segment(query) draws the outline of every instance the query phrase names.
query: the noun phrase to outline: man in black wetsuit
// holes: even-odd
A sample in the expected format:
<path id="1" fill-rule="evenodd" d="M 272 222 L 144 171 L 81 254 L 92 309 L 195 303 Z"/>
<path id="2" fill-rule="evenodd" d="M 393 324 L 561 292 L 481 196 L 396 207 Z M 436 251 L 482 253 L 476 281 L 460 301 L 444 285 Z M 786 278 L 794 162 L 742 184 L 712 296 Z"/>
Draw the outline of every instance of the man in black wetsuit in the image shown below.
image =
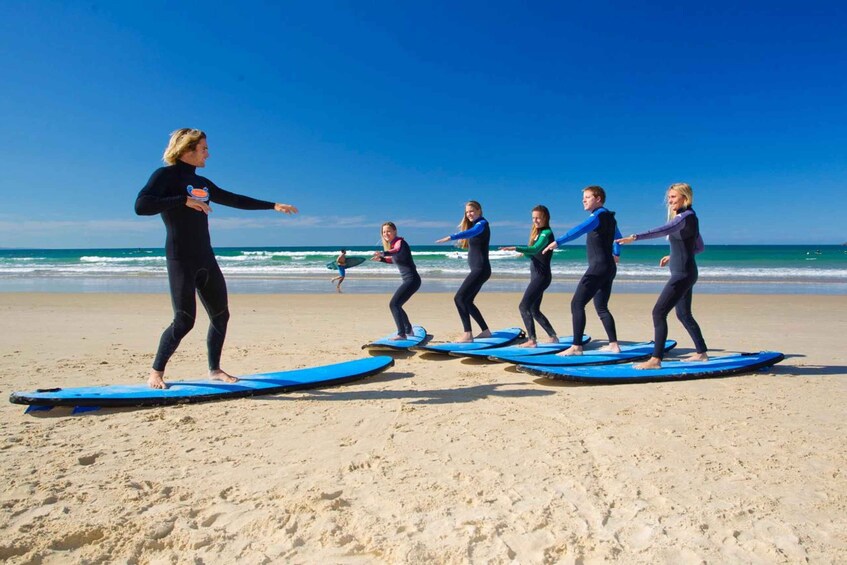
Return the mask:
<path id="1" fill-rule="evenodd" d="M 148 382 L 152 388 L 168 388 L 163 378 L 166 365 L 182 339 L 194 326 L 196 314 L 195 291 L 199 296 L 211 320 L 207 336 L 207 347 L 210 378 L 236 383 L 236 379 L 220 369 L 220 359 L 229 316 L 226 284 L 214 255 L 210 240 L 207 215 L 212 211 L 209 202 L 246 210 L 274 210 L 288 214 L 298 213 L 297 208 L 291 205 L 258 200 L 226 191 L 204 177 L 196 175 L 196 168 L 203 168 L 209 155 L 205 132 L 195 129 L 183 128 L 173 132 L 163 157 L 167 166 L 155 171 L 137 197 L 134 209 L 138 215 L 161 215 L 166 228 L 166 259 L 174 316 L 173 322 L 162 334 Z"/>

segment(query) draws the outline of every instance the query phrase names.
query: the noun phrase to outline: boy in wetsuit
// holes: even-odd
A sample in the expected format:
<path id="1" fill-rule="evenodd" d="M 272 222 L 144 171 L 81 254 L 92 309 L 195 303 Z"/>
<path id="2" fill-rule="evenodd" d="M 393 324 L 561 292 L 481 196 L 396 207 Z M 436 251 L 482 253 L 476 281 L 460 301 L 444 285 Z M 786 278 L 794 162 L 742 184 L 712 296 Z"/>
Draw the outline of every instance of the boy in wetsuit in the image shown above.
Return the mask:
<path id="1" fill-rule="evenodd" d="M 332 278 L 330 282 L 334 283 L 337 281 L 336 288 L 338 293 L 341 293 L 341 286 L 346 276 L 346 249 L 341 249 L 339 255 L 336 260 L 336 264 L 339 272 L 339 276 Z"/>

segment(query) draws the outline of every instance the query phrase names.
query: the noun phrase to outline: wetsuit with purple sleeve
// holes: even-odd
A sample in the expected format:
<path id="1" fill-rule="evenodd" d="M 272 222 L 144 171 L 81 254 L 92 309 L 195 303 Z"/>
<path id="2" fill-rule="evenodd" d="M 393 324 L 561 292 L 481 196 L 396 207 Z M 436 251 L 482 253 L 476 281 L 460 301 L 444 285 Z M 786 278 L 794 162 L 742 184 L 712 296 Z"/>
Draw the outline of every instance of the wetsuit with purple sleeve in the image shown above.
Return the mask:
<path id="1" fill-rule="evenodd" d="M 585 306 L 593 299 L 596 311 L 606 332 L 609 342 L 617 342 L 615 321 L 608 308 L 612 287 L 617 270 L 615 259 L 620 253 L 620 245 L 614 241 L 621 238 L 614 213 L 602 206 L 593 211 L 586 220 L 556 240 L 558 246 L 586 234 L 586 245 L 588 268 L 579 282 L 571 302 L 572 323 L 574 346 L 581 346 L 586 323 Z"/>
<path id="2" fill-rule="evenodd" d="M 229 317 L 227 291 L 225 281 L 215 258 L 210 239 L 207 214 L 185 205 L 189 198 L 247 210 L 273 209 L 275 204 L 226 191 L 204 177 L 197 175 L 195 167 L 179 160 L 176 164 L 157 169 L 137 197 L 134 208 L 138 215 L 161 215 L 166 228 L 166 262 L 174 314 L 173 322 L 162 334 L 153 367 L 157 371 L 164 371 L 167 363 L 182 339 L 194 326 L 196 314 L 195 292 L 199 295 L 210 319 L 207 340 L 209 370 L 218 370 Z"/>
<path id="3" fill-rule="evenodd" d="M 551 263 L 552 253 L 543 253 L 544 249 L 555 239 L 551 228 L 542 228 L 530 246 L 516 246 L 516 251 L 531 259 L 530 268 L 531 278 L 522 300 L 519 305 L 519 310 L 527 331 L 527 337 L 531 340 L 536 341 L 536 333 L 534 321 L 537 321 L 544 331 L 551 337 L 555 337 L 556 333 L 548 319 L 540 310 L 544 292 L 550 285 L 552 280 Z"/>
<path id="4" fill-rule="evenodd" d="M 471 332 L 471 318 L 478 323 L 482 331 L 488 330 L 488 326 L 479 310 L 474 304 L 474 300 L 484 284 L 491 276 L 491 268 L 489 258 L 490 228 L 486 219 L 480 217 L 475 220 L 471 227 L 467 230 L 450 235 L 450 240 L 457 240 L 464 239 L 468 240 L 468 263 L 470 267 L 470 272 L 455 295 L 454 300 L 465 332 Z"/>
<path id="5" fill-rule="evenodd" d="M 413 333 L 413 328 L 403 306 L 421 286 L 421 280 L 412 257 L 411 249 L 407 242 L 401 237 L 396 237 L 391 243 L 389 249 L 381 252 L 380 261 L 395 264 L 400 271 L 402 282 L 390 301 L 389 306 L 397 328 L 398 336 L 406 336 Z"/>
<path id="6" fill-rule="evenodd" d="M 704 244 L 699 232 L 699 221 L 692 207 L 677 210 L 677 215 L 665 225 L 636 235 L 636 239 L 651 239 L 667 236 L 670 244 L 670 258 L 669 262 L 670 276 L 655 305 L 652 314 L 654 326 L 654 346 L 653 357 L 662 359 L 664 351 L 663 346 L 668 335 L 667 316 L 671 309 L 675 308 L 677 316 L 693 340 L 697 353 L 706 353 L 708 349 L 698 324 L 692 314 L 693 287 L 699 277 L 695 256 L 704 250 Z"/>

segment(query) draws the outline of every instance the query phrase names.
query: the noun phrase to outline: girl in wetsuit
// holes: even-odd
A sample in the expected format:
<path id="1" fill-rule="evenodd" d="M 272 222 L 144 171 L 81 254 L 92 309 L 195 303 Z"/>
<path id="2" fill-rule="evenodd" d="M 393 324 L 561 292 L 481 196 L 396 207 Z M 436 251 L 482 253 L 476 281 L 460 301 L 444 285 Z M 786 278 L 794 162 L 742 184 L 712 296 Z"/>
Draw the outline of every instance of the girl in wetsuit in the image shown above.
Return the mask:
<path id="1" fill-rule="evenodd" d="M 693 316 L 691 309 L 694 285 L 698 278 L 698 271 L 694 256 L 705 249 L 699 230 L 699 221 L 693 209 L 693 190 L 687 183 L 675 183 L 670 186 L 666 195 L 669 222 L 664 226 L 616 240 L 622 244 L 628 244 L 640 239 L 650 239 L 667 236 L 670 244 L 670 255 L 660 259 L 660 266 L 670 265 L 670 277 L 653 308 L 652 315 L 654 327 L 654 350 L 651 358 L 645 362 L 634 366 L 639 369 L 659 368 L 663 359 L 664 347 L 668 332 L 667 316 L 672 308 L 676 309 L 677 316 L 688 332 L 694 343 L 697 352 L 689 359 L 700 361 L 708 361 L 707 347 L 698 324 Z"/>
<path id="2" fill-rule="evenodd" d="M 582 203 L 585 211 L 590 212 L 588 219 L 574 227 L 546 248 L 543 253 L 552 255 L 552 250 L 587 233 L 586 246 L 588 262 L 588 268 L 579 282 L 571 302 L 573 337 L 573 345 L 558 355 L 583 355 L 583 336 L 586 323 L 585 306 L 593 299 L 596 311 L 606 332 L 609 344 L 602 349 L 614 352 L 621 352 L 617 340 L 615 321 L 608 308 L 613 282 L 616 275 L 619 255 L 619 246 L 614 240 L 621 237 L 615 218 L 615 214 L 604 207 L 606 196 L 604 189 L 598 186 L 590 186 L 583 189 Z"/>
<path id="3" fill-rule="evenodd" d="M 516 251 L 531 259 L 530 268 L 531 278 L 522 300 L 519 305 L 519 311 L 527 331 L 527 341 L 519 347 L 537 347 L 537 341 L 534 321 L 538 322 L 549 337 L 548 343 L 558 343 L 558 337 L 550 322 L 540 309 L 544 291 L 550 286 L 552 280 L 551 263 L 552 254 L 542 252 L 554 239 L 553 233 L 549 226 L 550 214 L 547 206 L 539 205 L 532 209 L 532 228 L 529 239 L 528 246 L 516 246 L 500 247 L 504 251 Z"/>
<path id="4" fill-rule="evenodd" d="M 465 206 L 465 214 L 459 227 L 461 231 L 437 240 L 436 243 L 442 243 L 452 240 L 460 240 L 460 247 L 468 250 L 468 263 L 471 270 L 455 295 L 454 299 L 463 327 L 464 332 L 457 342 L 470 342 L 474 340 L 471 325 L 471 317 L 476 321 L 482 330 L 478 338 L 490 337 L 491 333 L 481 313 L 474 303 L 474 299 L 480 291 L 483 285 L 491 277 L 491 269 L 489 259 L 490 230 L 488 222 L 482 215 L 481 205 L 475 201 L 468 201 Z"/>
<path id="5" fill-rule="evenodd" d="M 174 314 L 173 322 L 162 334 L 148 382 L 152 388 L 168 388 L 163 378 L 166 365 L 182 339 L 194 326 L 196 313 L 195 291 L 198 295 L 211 320 L 207 336 L 207 348 L 210 377 L 227 382 L 238 381 L 220 368 L 220 359 L 229 317 L 227 291 L 225 281 L 214 255 L 208 229 L 208 214 L 212 211 L 209 202 L 246 210 L 272 209 L 288 214 L 297 213 L 297 208 L 290 205 L 259 200 L 225 191 L 206 178 L 196 174 L 196 168 L 203 168 L 209 155 L 205 132 L 195 129 L 183 128 L 173 132 L 163 157 L 166 166 L 155 171 L 136 199 L 135 210 L 138 215 L 161 215 L 166 228 L 166 255 L 168 276 Z"/>
<path id="6" fill-rule="evenodd" d="M 397 228 L 393 222 L 385 222 L 381 227 L 381 234 L 384 250 L 374 253 L 372 260 L 396 264 L 402 277 L 402 282 L 390 301 L 389 306 L 397 328 L 397 335 L 392 340 L 402 340 L 413 333 L 413 328 L 403 306 L 421 286 L 421 279 L 416 269 L 408 243 L 402 238 L 397 236 Z"/>

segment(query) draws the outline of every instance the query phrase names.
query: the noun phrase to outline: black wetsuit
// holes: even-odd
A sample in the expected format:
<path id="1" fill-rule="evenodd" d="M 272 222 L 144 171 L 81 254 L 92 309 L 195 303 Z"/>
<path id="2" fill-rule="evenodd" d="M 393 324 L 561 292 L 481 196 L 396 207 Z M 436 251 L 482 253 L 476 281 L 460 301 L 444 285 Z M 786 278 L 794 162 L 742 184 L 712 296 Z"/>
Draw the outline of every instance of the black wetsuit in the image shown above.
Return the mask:
<path id="1" fill-rule="evenodd" d="M 654 327 L 654 346 L 653 357 L 663 359 L 664 345 L 668 335 L 667 316 L 674 307 L 678 318 L 693 340 L 697 353 L 706 353 L 708 349 L 701 332 L 700 328 L 691 311 L 694 285 L 698 278 L 698 270 L 694 256 L 704 250 L 704 246 L 699 231 L 699 221 L 693 209 L 689 207 L 677 210 L 677 216 L 664 226 L 636 235 L 636 239 L 649 239 L 668 236 L 670 247 L 670 278 L 662 291 L 652 311 Z"/>
<path id="2" fill-rule="evenodd" d="M 615 320 L 608 308 L 612 287 L 617 270 L 615 259 L 619 254 L 619 244 L 615 243 L 615 239 L 621 239 L 614 213 L 601 206 L 594 210 L 586 221 L 572 229 L 556 241 L 560 245 L 586 234 L 586 245 L 588 268 L 579 282 L 571 302 L 573 337 L 573 345 L 583 346 L 583 336 L 586 323 L 585 307 L 593 297 L 595 309 L 606 332 L 609 343 L 617 341 Z"/>
<path id="3" fill-rule="evenodd" d="M 553 253 L 543 253 L 543 251 L 554 239 L 553 232 L 548 228 L 544 228 L 539 233 L 531 246 L 516 246 L 516 251 L 530 258 L 531 262 L 530 267 L 531 278 L 522 300 L 519 305 L 519 311 L 527 331 L 527 337 L 531 340 L 536 341 L 535 320 L 550 337 L 555 337 L 556 333 L 546 316 L 541 312 L 540 308 L 544 292 L 550 285 L 552 281 L 551 261 Z"/>
<path id="4" fill-rule="evenodd" d="M 235 194 L 220 188 L 209 180 L 196 174 L 196 167 L 181 161 L 155 171 L 137 197 L 134 210 L 140 215 L 161 215 L 166 228 L 166 261 L 174 314 L 174 321 L 162 334 L 153 367 L 156 371 L 164 371 L 167 363 L 182 339 L 194 326 L 196 315 L 195 290 L 199 296 L 210 318 L 207 342 L 209 370 L 218 370 L 229 316 L 226 284 L 214 255 L 210 240 L 207 214 L 186 206 L 187 198 L 193 198 L 241 209 L 254 210 L 275 208 L 273 203 Z"/>
<path id="5" fill-rule="evenodd" d="M 474 304 L 474 300 L 484 284 L 491 276 L 491 268 L 489 260 L 490 227 L 484 218 L 479 217 L 468 230 L 450 235 L 451 240 L 468 239 L 468 263 L 471 270 L 455 295 L 454 300 L 465 332 L 471 332 L 471 317 L 477 322 L 482 331 L 488 330 L 488 326 L 479 310 Z"/>
<path id="6" fill-rule="evenodd" d="M 382 252 L 381 261 L 397 265 L 402 279 L 402 283 L 391 299 L 389 306 L 397 328 L 398 335 L 411 335 L 413 330 L 407 314 L 402 307 L 421 286 L 421 280 L 412 257 L 411 249 L 403 238 L 397 237 L 392 241 L 390 249 Z"/>

